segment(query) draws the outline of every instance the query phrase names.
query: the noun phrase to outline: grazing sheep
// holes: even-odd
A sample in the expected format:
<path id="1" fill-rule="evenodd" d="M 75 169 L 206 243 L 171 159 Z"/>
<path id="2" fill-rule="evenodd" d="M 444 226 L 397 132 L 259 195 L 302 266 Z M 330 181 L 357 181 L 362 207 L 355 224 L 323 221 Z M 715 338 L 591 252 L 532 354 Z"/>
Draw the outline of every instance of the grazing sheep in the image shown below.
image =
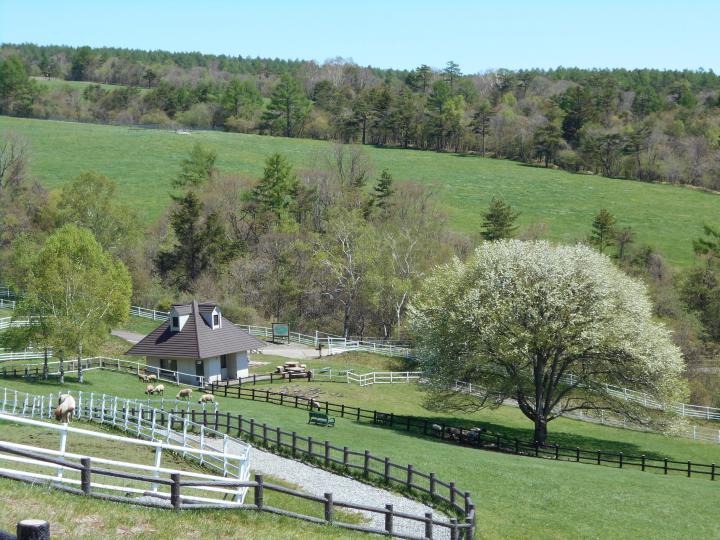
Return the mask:
<path id="1" fill-rule="evenodd" d="M 139 373 L 138 376 L 140 381 L 147 383 L 149 381 L 148 376 L 146 373 Z"/>
<path id="2" fill-rule="evenodd" d="M 214 402 L 214 395 L 212 394 L 203 394 L 199 400 L 198 399 L 198 403 L 203 403 Z"/>
<path id="3" fill-rule="evenodd" d="M 56 420 L 61 421 L 68 424 L 71 420 L 76 407 L 75 399 L 69 394 L 63 394 L 59 396 L 58 402 L 58 406 L 55 411 Z"/>
<path id="4" fill-rule="evenodd" d="M 148 395 L 150 395 L 154 393 L 155 389 L 156 388 L 152 385 L 147 385 L 146 389 L 144 393 Z"/>
<path id="5" fill-rule="evenodd" d="M 189 401 L 192 395 L 193 390 L 191 388 L 188 388 L 180 390 L 176 396 L 176 400 L 184 399 Z"/>
<path id="6" fill-rule="evenodd" d="M 154 394 L 158 394 L 163 395 L 165 389 L 163 384 L 159 384 L 155 386 L 154 390 Z"/>
<path id="7" fill-rule="evenodd" d="M 147 380 L 150 381 L 156 381 L 157 379 L 157 375 L 153 374 L 149 374 L 148 376 L 147 374 Z"/>
<path id="8" fill-rule="evenodd" d="M 315 398 L 310 398 L 308 403 L 311 410 L 314 409 L 320 410 L 321 408 L 319 402 L 314 399 Z"/>

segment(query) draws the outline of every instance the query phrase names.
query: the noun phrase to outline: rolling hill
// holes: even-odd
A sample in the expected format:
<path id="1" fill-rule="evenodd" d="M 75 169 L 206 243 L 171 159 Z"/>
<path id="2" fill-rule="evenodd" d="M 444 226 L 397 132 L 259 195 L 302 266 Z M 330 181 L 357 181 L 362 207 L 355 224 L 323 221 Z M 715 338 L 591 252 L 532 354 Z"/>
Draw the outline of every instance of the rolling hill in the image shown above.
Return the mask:
<path id="1" fill-rule="evenodd" d="M 503 198 L 519 211 L 521 228 L 540 223 L 546 224 L 546 236 L 555 241 L 572 242 L 587 237 L 594 212 L 605 206 L 616 216 L 619 226 L 633 227 L 638 242 L 648 244 L 661 251 L 674 266 L 685 266 L 693 262 L 691 240 L 702 233 L 702 223 L 719 221 L 720 195 L 681 187 L 583 175 L 526 166 L 515 162 L 470 156 L 385 148 L 365 147 L 377 174 L 386 167 L 397 180 L 409 180 L 436 187 L 454 229 L 471 234 L 480 230 L 483 213 L 493 196 Z M 157 218 L 169 202 L 170 181 L 178 173 L 180 160 L 185 157 L 194 143 L 199 142 L 217 151 L 219 169 L 257 177 L 261 174 L 265 157 L 274 152 L 283 153 L 299 169 L 324 168 L 332 142 L 206 131 L 183 135 L 169 131 L 55 121 L 0 117 L 0 132 L 12 131 L 24 135 L 31 143 L 31 171 L 47 188 L 57 188 L 82 171 L 94 170 L 118 182 L 120 197 L 134 207 L 142 218 L 148 222 Z"/>

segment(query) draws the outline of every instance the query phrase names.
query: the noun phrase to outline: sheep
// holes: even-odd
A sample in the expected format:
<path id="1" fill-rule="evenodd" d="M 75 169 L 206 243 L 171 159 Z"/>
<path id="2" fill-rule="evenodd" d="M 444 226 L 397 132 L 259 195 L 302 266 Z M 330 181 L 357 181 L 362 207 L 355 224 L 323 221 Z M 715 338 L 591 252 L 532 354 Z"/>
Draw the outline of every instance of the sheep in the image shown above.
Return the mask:
<path id="1" fill-rule="evenodd" d="M 147 385 L 146 389 L 144 393 L 148 395 L 150 395 L 154 393 L 155 389 L 156 388 L 152 385 Z"/>
<path id="2" fill-rule="evenodd" d="M 179 391 L 175 399 L 177 400 L 184 399 L 189 401 L 192 395 L 193 390 L 191 388 L 187 388 Z"/>
<path id="3" fill-rule="evenodd" d="M 61 421 L 68 424 L 71 420 L 76 407 L 75 399 L 69 394 L 63 394 L 59 396 L 58 403 L 55 413 L 56 420 Z"/>
<path id="4" fill-rule="evenodd" d="M 154 391 L 153 393 L 163 395 L 165 389 L 163 384 L 159 384 L 155 386 Z"/>
<path id="5" fill-rule="evenodd" d="M 198 403 L 203 403 L 214 402 L 214 395 L 212 394 L 203 394 L 199 400 L 198 399 Z"/>
<path id="6" fill-rule="evenodd" d="M 157 379 L 157 375 L 153 374 L 149 374 L 148 376 L 147 374 L 147 380 L 150 381 L 156 381 Z"/>
<path id="7" fill-rule="evenodd" d="M 145 373 L 139 373 L 138 376 L 140 381 L 147 383 L 149 380 L 148 375 Z"/>

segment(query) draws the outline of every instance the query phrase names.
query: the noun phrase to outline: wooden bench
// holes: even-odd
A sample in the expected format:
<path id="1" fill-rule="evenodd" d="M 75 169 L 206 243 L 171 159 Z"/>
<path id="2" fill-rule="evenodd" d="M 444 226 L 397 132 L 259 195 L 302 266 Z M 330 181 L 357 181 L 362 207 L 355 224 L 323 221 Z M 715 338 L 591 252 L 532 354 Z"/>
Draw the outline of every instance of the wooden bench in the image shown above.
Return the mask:
<path id="1" fill-rule="evenodd" d="M 315 412 L 309 412 L 309 417 L 308 424 L 312 423 L 320 425 L 331 426 L 335 426 L 335 418 L 321 412 Z"/>

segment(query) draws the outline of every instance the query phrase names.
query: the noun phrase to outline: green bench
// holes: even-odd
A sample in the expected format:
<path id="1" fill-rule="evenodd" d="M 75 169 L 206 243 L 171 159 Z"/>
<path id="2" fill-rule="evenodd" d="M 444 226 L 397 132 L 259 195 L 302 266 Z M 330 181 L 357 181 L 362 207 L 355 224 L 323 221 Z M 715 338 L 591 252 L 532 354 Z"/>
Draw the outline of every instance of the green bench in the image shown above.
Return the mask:
<path id="1" fill-rule="evenodd" d="M 335 418 L 321 412 L 316 412 L 310 411 L 308 423 L 312 423 L 320 425 L 331 426 L 335 426 Z"/>

